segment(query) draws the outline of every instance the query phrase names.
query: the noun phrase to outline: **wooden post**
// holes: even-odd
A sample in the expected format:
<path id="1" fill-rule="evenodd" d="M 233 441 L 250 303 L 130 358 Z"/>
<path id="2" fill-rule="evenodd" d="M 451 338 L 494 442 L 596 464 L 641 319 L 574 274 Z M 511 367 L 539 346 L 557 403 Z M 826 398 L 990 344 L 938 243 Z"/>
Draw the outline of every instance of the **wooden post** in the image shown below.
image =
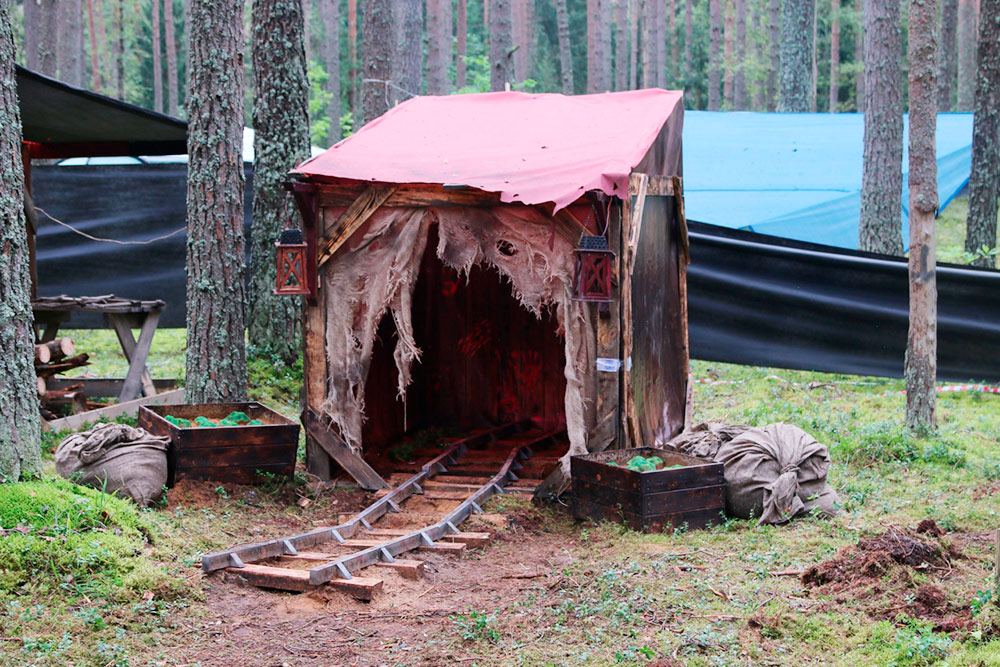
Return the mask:
<path id="1" fill-rule="evenodd" d="M 304 371 L 304 401 L 303 410 L 318 409 L 325 399 L 327 383 L 327 367 L 325 345 L 326 313 L 326 303 L 321 273 L 315 277 L 315 300 L 305 302 L 303 347 Z M 306 455 L 307 471 L 323 480 L 329 480 L 331 476 L 331 458 L 321 444 L 306 430 Z M 316 210 L 316 203 L 314 198 L 305 205 L 313 207 L 311 211 L 303 213 L 307 234 L 311 232 L 314 236 L 325 234 L 326 229 L 324 209 Z M 314 262 L 318 259 L 313 257 L 308 260 Z"/>

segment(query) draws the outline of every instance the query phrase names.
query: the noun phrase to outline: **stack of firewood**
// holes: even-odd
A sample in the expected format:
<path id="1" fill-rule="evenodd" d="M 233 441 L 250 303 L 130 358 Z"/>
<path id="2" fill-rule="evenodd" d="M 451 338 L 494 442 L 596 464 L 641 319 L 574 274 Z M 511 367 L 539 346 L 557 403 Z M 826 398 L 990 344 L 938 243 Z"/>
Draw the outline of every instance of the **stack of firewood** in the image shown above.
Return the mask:
<path id="1" fill-rule="evenodd" d="M 82 384 L 71 385 L 60 389 L 49 389 L 46 384 L 48 379 L 72 369 L 89 365 L 89 354 L 76 354 L 75 344 L 72 339 L 63 337 L 35 345 L 35 367 L 37 378 L 37 386 L 43 418 L 49 420 L 56 417 L 55 411 L 61 407 L 68 407 L 69 411 L 74 414 L 87 410 L 89 405 L 86 395 L 81 390 Z"/>

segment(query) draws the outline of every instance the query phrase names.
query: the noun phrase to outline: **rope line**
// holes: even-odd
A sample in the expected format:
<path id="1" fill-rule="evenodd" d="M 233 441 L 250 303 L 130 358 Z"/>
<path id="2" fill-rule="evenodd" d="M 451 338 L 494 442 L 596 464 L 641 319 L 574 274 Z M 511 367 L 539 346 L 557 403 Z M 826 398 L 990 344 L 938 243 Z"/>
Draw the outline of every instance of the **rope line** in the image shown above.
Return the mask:
<path id="1" fill-rule="evenodd" d="M 79 235 L 93 241 L 111 243 L 121 245 L 148 245 L 163 240 L 168 239 L 182 232 L 186 231 L 186 226 L 177 229 L 167 234 L 143 241 L 126 241 L 97 237 L 87 233 L 53 216 L 40 207 L 34 206 L 35 210 L 41 213 L 54 222 Z"/>

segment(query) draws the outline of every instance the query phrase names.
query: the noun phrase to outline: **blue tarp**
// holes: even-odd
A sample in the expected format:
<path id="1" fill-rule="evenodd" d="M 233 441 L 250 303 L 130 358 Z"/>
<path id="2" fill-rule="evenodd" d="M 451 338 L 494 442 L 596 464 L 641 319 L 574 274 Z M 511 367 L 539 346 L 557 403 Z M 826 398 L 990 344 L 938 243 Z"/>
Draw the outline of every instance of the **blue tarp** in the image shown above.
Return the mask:
<path id="1" fill-rule="evenodd" d="M 856 250 L 857 246 L 863 154 L 864 121 L 862 114 L 796 114 L 686 111 L 684 123 L 684 182 L 686 214 L 690 220 L 792 239 Z M 973 114 L 939 114 L 937 126 L 938 190 L 942 209 L 969 183 Z M 905 246 L 908 238 L 908 197 L 906 189 L 907 157 L 905 143 L 907 120 L 904 116 L 903 196 L 902 232 Z"/>

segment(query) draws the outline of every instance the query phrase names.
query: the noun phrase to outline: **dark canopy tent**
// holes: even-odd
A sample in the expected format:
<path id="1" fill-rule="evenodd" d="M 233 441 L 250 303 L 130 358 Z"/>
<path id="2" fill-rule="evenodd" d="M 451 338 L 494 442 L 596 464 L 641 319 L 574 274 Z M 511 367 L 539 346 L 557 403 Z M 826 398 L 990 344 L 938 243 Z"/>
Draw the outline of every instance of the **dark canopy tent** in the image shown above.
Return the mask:
<path id="1" fill-rule="evenodd" d="M 17 65 L 16 75 L 25 147 L 29 150 L 31 158 L 60 158 L 80 156 L 139 155 L 165 155 L 186 153 L 186 123 L 178 119 L 66 84 Z"/>

